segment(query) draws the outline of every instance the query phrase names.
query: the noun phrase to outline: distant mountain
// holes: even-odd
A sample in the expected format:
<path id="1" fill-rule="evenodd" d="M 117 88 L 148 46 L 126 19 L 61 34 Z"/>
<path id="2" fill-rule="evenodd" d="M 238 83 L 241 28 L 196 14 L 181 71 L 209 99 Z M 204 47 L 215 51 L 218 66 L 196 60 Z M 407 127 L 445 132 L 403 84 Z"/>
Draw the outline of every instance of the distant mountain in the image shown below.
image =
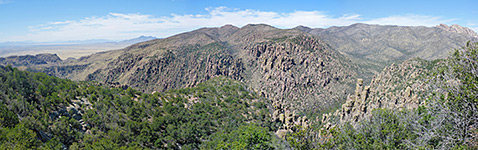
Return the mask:
<path id="1" fill-rule="evenodd" d="M 457 25 L 448 26 L 444 25 L 440 25 L 436 27 L 412 26 L 373 25 L 359 23 L 348 26 L 336 27 L 336 26 L 324 29 L 320 28 L 313 29 L 308 27 L 300 26 L 294 28 L 312 34 L 327 42 L 333 48 L 352 59 L 355 63 L 359 64 L 365 68 L 369 68 L 369 74 L 377 73 L 386 66 L 394 63 L 401 62 L 410 58 L 419 57 L 427 60 L 431 60 L 439 58 L 445 58 L 454 49 L 462 46 L 468 41 L 478 41 L 476 34 L 473 30 Z"/>
<path id="2" fill-rule="evenodd" d="M 34 42 L 30 41 L 20 42 L 8 42 L 0 43 L 0 57 L 4 57 L 16 55 L 32 55 L 44 53 L 56 53 L 63 59 L 70 58 L 68 57 L 78 58 L 82 56 L 86 56 L 94 53 L 99 52 L 110 50 L 121 49 L 133 44 L 150 40 L 158 39 L 156 37 L 148 36 L 141 36 L 136 38 L 120 41 L 114 41 L 97 39 L 76 41 L 70 41 L 48 42 Z"/>
<path id="3" fill-rule="evenodd" d="M 118 41 L 102 39 L 94 39 L 84 40 L 64 41 L 42 42 L 27 41 L 9 42 L 0 42 L 0 46 L 30 46 L 37 45 L 35 46 L 42 45 L 70 45 L 87 44 L 91 44 L 110 43 L 125 44 L 129 44 L 129 45 L 145 41 L 157 39 L 156 37 L 152 36 L 145 36 L 143 35 L 135 38 Z"/>
<path id="4" fill-rule="evenodd" d="M 158 39 L 158 38 L 151 36 L 142 36 L 135 38 L 121 41 L 117 42 L 118 44 L 129 45 L 138 43 L 147 41 L 152 40 Z"/>
<path id="5" fill-rule="evenodd" d="M 478 34 L 471 29 L 465 27 L 459 26 L 461 25 L 454 24 L 450 26 L 448 26 L 445 24 L 439 24 L 441 25 L 437 25 L 436 27 L 444 30 L 457 33 L 466 35 L 474 38 L 478 38 Z"/>

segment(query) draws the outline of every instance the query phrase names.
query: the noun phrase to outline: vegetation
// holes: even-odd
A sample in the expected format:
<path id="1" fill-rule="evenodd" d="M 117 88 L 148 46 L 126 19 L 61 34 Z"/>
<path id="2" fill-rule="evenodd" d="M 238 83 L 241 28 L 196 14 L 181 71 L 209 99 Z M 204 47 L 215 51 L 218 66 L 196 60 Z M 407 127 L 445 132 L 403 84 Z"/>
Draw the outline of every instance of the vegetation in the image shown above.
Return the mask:
<path id="1" fill-rule="evenodd" d="M 323 128 L 318 124 L 290 127 L 297 122 L 303 125 L 306 119 L 288 113 L 290 109 L 300 109 L 299 115 L 307 114 L 312 121 L 326 111 L 336 108 L 345 96 L 336 93 L 345 93 L 352 75 L 356 75 L 361 73 L 341 74 L 344 69 L 357 68 L 343 56 L 328 49 L 327 45 L 311 37 L 293 34 L 269 39 L 271 43 L 266 42 L 251 47 L 247 44 L 241 45 L 252 52 L 235 56 L 235 50 L 227 50 L 228 46 L 216 41 L 206 45 L 185 43 L 184 51 L 164 49 L 164 55 L 144 56 L 149 60 L 142 69 L 135 69 L 134 63 L 142 62 L 140 55 L 126 53 L 117 60 L 108 63 L 111 71 L 99 72 L 88 78 L 100 80 L 119 78 L 124 73 L 130 75 L 127 80 L 133 87 L 146 87 L 145 92 L 161 86 L 160 90 L 193 85 L 197 86 L 147 94 L 131 88 L 114 88 L 95 82 L 77 82 L 50 76 L 44 73 L 34 73 L 20 70 L 11 66 L 0 67 L 0 149 L 283 149 L 287 148 L 302 149 L 478 149 L 478 43 L 468 43 L 465 47 L 456 50 L 448 59 L 424 63 L 420 69 L 435 70 L 430 74 L 425 74 L 426 78 L 419 76 L 416 80 L 423 80 L 429 91 L 416 95 L 427 99 L 426 103 L 416 109 L 408 110 L 401 108 L 380 108 L 365 114 L 361 122 L 351 124 L 347 123 L 337 124 Z M 410 85 L 393 79 L 394 90 L 384 91 L 395 94 L 406 90 Z M 240 82 L 218 75 L 224 75 L 244 80 L 246 84 L 256 87 L 267 99 L 258 95 Z M 147 47 L 153 49 L 154 43 L 136 45 L 141 50 Z M 411 74 L 397 71 L 403 73 L 395 77 L 403 80 Z M 356 96 L 368 97 L 368 92 L 358 91 Z M 266 82 L 251 80 L 257 77 L 267 77 Z M 279 129 L 281 137 L 285 135 L 283 140 L 272 134 Z M 276 114 L 276 120 L 271 120 L 271 114 Z M 209 81 L 196 84 L 204 78 Z M 307 97 L 311 93 L 318 95 L 313 97 Z M 68 73 L 75 68 L 66 68 Z M 318 109 L 322 102 L 325 108 Z M 268 103 L 273 101 L 275 109 Z M 273 42 L 285 42 L 280 45 Z M 370 63 L 369 66 L 381 66 Z M 318 102 L 317 96 L 323 98 Z M 412 93 L 409 89 L 408 96 Z"/>
<path id="2" fill-rule="evenodd" d="M 350 148 L 359 149 L 407 149 L 407 140 L 416 138 L 416 135 L 411 132 L 409 124 L 404 121 L 407 115 L 406 112 L 397 112 L 387 109 L 377 109 L 372 112 L 372 116 L 367 120 L 363 121 L 359 126 L 355 128 L 348 124 L 333 128 L 322 135 L 332 137 L 319 144 L 321 148 L 330 149 L 352 149 Z"/>
<path id="3" fill-rule="evenodd" d="M 57 149 L 63 147 L 74 149 L 122 149 L 126 148 L 141 149 L 157 148 L 176 149 L 190 149 L 207 148 L 216 143 L 227 148 L 255 147 L 259 149 L 266 149 L 273 148 L 270 142 L 274 138 L 270 132 L 274 128 L 269 121 L 267 105 L 255 93 L 251 92 L 241 83 L 222 77 L 212 79 L 193 88 L 185 88 L 161 93 L 147 94 L 139 92 L 131 88 L 125 89 L 105 87 L 93 82 L 75 82 L 48 76 L 43 73 L 33 73 L 22 71 L 8 66 L 0 68 L 1 93 L 0 116 L 0 149 Z M 225 141 L 230 144 L 217 143 Z"/>
<path id="4" fill-rule="evenodd" d="M 478 112 L 477 108 L 478 104 L 478 43 L 468 43 L 465 47 L 456 50 L 451 57 L 445 60 L 445 63 L 437 64 L 433 64 L 437 68 L 429 77 L 428 81 L 431 89 L 435 90 L 424 105 L 412 110 L 406 110 L 398 111 L 393 109 L 383 108 L 373 110 L 371 116 L 354 126 L 347 123 L 343 124 L 339 124 L 329 129 L 313 130 L 303 130 L 290 134 L 287 140 L 291 145 L 297 149 L 478 149 Z M 311 138 L 320 133 L 319 138 L 317 139 Z M 434 63 L 442 62 L 444 61 L 434 61 Z"/>

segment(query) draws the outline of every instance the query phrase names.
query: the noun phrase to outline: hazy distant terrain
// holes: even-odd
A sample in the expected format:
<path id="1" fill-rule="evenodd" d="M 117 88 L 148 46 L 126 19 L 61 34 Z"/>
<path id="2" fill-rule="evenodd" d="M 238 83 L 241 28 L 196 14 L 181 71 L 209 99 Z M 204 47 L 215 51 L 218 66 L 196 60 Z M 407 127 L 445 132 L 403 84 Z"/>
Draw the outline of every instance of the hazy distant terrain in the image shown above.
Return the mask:
<path id="1" fill-rule="evenodd" d="M 0 57 L 5 57 L 17 55 L 33 55 L 45 53 L 57 54 L 61 59 L 74 58 L 78 58 L 89 55 L 99 52 L 111 50 L 121 49 L 133 44 L 150 40 L 156 39 L 155 37 L 147 36 L 140 36 L 140 37 L 132 39 L 115 42 L 111 42 L 98 40 L 74 42 L 45 43 L 24 43 L 18 42 L 4 43 L 0 43 Z"/>

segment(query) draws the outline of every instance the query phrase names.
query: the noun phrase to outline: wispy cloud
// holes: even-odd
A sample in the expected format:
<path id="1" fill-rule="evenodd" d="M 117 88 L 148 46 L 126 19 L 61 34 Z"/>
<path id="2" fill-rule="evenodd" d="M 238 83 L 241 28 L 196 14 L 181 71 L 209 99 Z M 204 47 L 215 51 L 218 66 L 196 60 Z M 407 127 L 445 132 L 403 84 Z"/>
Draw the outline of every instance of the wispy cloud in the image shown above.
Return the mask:
<path id="1" fill-rule="evenodd" d="M 478 24 L 473 23 L 469 23 L 468 25 L 470 29 L 471 29 L 478 33 Z"/>
<path id="2" fill-rule="evenodd" d="M 0 0 L 0 5 L 10 3 L 12 1 L 8 0 Z"/>
<path id="3" fill-rule="evenodd" d="M 441 23 L 449 23 L 457 20 L 455 19 L 445 19 L 441 17 L 433 16 L 418 15 L 412 14 L 408 14 L 410 15 L 396 16 L 392 16 L 381 18 L 374 19 L 366 21 L 363 22 L 366 23 L 373 24 L 388 25 L 392 25 L 411 26 L 433 26 L 437 25 Z"/>
<path id="4" fill-rule="evenodd" d="M 416 15 L 394 16 L 372 19 L 364 19 L 358 14 L 350 14 L 339 16 L 333 16 L 321 11 L 296 11 L 288 13 L 284 13 L 246 9 L 234 9 L 223 7 L 207 8 L 207 14 L 191 14 L 181 15 L 173 14 L 169 16 L 162 16 L 158 17 L 145 14 L 133 14 L 111 13 L 105 16 L 85 18 L 81 20 L 75 20 L 52 22 L 40 25 L 30 27 L 30 34 L 22 36 L 8 37 L 3 37 L 0 41 L 8 40 L 13 41 L 31 40 L 36 41 L 82 40 L 83 39 L 109 39 L 116 40 L 130 38 L 142 35 L 151 35 L 159 37 L 167 37 L 182 32 L 193 30 L 202 27 L 215 27 L 230 24 L 241 27 L 247 24 L 256 23 L 266 23 L 281 28 L 291 28 L 300 25 L 315 27 L 344 26 L 359 22 L 378 24 L 385 24 L 414 26 L 418 25 L 429 26 L 433 26 L 442 23 L 448 23 L 453 21 L 453 19 L 445 19 L 440 17 Z"/>

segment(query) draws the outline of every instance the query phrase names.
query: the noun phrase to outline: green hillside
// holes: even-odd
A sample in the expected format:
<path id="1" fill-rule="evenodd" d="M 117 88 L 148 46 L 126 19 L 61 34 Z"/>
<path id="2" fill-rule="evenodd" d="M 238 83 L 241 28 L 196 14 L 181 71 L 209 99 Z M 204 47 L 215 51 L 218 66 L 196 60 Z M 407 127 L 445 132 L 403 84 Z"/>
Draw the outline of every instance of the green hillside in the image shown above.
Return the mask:
<path id="1" fill-rule="evenodd" d="M 159 148 L 178 149 L 188 149 L 207 148 L 213 145 L 220 145 L 228 147 L 255 146 L 270 148 L 277 146 L 272 141 L 277 140 L 271 133 L 277 126 L 270 121 L 267 102 L 241 83 L 224 77 L 217 77 L 200 84 L 194 87 L 168 91 L 163 93 L 145 94 L 129 88 L 125 89 L 107 87 L 95 82 L 76 82 L 49 76 L 43 73 L 31 73 L 7 66 L 0 68 L 0 91 L 1 101 L 0 108 L 1 112 L 0 117 L 0 149 L 57 149 L 63 147 L 74 149 L 117 149 L 124 148 L 155 149 Z M 235 134 L 254 134 L 237 140 Z"/>

